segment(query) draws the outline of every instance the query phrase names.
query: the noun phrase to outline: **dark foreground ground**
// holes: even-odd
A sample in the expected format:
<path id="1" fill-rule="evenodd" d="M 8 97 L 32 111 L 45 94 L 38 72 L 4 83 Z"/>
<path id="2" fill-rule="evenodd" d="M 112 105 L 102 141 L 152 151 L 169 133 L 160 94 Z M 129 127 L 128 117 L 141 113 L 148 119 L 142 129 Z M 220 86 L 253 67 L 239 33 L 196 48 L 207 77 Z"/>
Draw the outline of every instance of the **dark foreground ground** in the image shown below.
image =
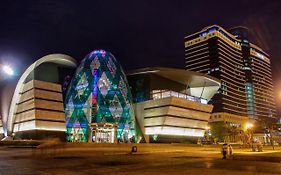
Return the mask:
<path id="1" fill-rule="evenodd" d="M 165 175 L 178 174 L 182 175 L 186 174 L 205 175 L 246 175 L 281 174 L 281 162 L 255 161 L 227 160 L 220 160 L 219 148 L 203 148 L 182 146 L 168 145 L 138 146 L 138 153 L 130 153 L 130 146 L 118 145 L 107 145 L 93 146 L 77 145 L 67 146 L 61 147 L 38 149 L 32 148 L 14 148 L 0 147 L 0 175 L 75 175 L 84 175 L 88 174 L 99 175 L 122 175 L 131 175 L 135 174 L 145 175 L 158 174 Z"/>

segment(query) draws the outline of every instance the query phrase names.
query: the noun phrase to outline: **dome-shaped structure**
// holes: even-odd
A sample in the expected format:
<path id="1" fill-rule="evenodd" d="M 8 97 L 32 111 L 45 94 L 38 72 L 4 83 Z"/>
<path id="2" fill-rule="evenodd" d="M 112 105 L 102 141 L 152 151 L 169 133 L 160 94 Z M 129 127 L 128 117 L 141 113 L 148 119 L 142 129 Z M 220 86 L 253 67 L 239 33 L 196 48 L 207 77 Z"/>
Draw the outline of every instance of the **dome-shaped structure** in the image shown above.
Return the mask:
<path id="1" fill-rule="evenodd" d="M 82 60 L 73 77 L 66 96 L 65 103 L 66 126 L 67 128 L 66 136 L 67 141 L 80 142 L 92 141 L 95 142 L 108 142 L 110 143 L 120 141 L 128 142 L 134 140 L 135 136 L 135 124 L 131 94 L 126 77 L 120 65 L 112 54 L 103 50 L 95 50 L 88 55 Z"/>

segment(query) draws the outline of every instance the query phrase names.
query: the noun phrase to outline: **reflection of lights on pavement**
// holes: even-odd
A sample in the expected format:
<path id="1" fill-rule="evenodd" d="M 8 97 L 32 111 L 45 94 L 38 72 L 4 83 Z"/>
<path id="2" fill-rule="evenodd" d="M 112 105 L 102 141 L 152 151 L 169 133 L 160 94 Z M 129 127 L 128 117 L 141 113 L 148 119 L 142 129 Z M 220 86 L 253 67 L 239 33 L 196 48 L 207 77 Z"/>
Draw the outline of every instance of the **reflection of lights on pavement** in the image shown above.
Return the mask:
<path id="1" fill-rule="evenodd" d="M 210 168 L 213 167 L 214 164 L 210 162 L 206 162 L 206 164 L 205 162 L 206 168 Z"/>
<path id="2" fill-rule="evenodd" d="M 3 65 L 2 67 L 2 71 L 3 70 L 5 74 L 9 75 L 13 75 L 14 73 L 13 69 L 8 65 Z"/>

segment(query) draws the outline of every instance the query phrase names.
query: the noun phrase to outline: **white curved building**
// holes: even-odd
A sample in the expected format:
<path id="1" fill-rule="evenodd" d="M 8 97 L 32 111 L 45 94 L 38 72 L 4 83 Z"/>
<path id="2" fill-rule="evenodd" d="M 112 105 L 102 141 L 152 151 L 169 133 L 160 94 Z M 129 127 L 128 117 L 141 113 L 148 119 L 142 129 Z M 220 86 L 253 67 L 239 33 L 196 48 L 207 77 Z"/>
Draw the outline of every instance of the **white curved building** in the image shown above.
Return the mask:
<path id="1" fill-rule="evenodd" d="M 207 75 L 191 71 L 187 71 L 182 69 L 167 68 L 161 67 L 153 67 L 134 70 L 127 73 L 127 77 L 131 88 L 135 110 L 136 119 L 142 133 L 143 138 L 142 142 L 184 142 L 192 140 L 197 140 L 198 137 L 202 137 L 204 136 L 213 107 L 212 105 L 207 104 L 220 87 L 220 80 Z"/>
<path id="2" fill-rule="evenodd" d="M 72 57 L 62 54 L 51 54 L 41 58 L 28 67 L 20 78 L 16 86 L 10 106 L 7 122 L 7 135 L 14 133 L 16 137 L 30 139 L 35 139 L 44 137 L 48 137 L 54 133 L 58 136 L 64 134 L 65 130 L 65 118 L 63 108 L 63 101 L 61 85 L 68 71 L 73 73 L 73 69 L 76 68 L 76 61 Z"/>

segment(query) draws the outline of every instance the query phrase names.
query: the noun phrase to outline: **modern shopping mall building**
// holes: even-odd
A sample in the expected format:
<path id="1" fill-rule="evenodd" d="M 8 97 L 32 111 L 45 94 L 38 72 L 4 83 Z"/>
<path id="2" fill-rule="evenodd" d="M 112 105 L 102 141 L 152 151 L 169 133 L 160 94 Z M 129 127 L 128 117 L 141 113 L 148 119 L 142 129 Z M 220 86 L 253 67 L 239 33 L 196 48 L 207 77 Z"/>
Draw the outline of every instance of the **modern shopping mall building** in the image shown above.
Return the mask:
<path id="1" fill-rule="evenodd" d="M 137 123 L 138 123 L 145 142 L 184 142 L 204 136 L 213 107 L 213 106 L 207 104 L 220 87 L 220 84 L 218 80 L 212 77 L 198 73 L 181 69 L 157 67 L 138 69 L 127 73 L 128 80 L 132 91 L 135 110 L 135 116 Z"/>
<path id="2" fill-rule="evenodd" d="M 16 86 L 10 106 L 8 116 L 2 117 L 7 119 L 0 126 L 0 132 L 17 139 L 41 139 L 53 137 L 59 137 L 71 142 L 86 142 L 105 143 L 128 142 L 181 142 L 191 138 L 203 137 L 213 106 L 207 104 L 220 87 L 220 81 L 210 76 L 186 70 L 158 67 L 141 69 L 130 71 L 126 75 L 115 57 L 110 53 L 103 50 L 95 50 L 87 55 L 78 66 L 75 60 L 69 56 L 61 54 L 48 55 L 36 61 L 23 73 Z"/>
<path id="3" fill-rule="evenodd" d="M 62 83 L 68 72 L 74 70 L 77 61 L 69 56 L 61 54 L 51 54 L 53 55 L 48 55 L 39 59 L 27 68 L 21 76 L 15 88 L 10 104 L 8 116 L 2 116 L 2 119 L 4 119 L 3 124 L 6 137 L 12 135 L 17 138 L 28 139 L 42 139 L 50 136 L 55 137 L 64 137 L 65 129 L 65 120 L 62 90 Z"/>

